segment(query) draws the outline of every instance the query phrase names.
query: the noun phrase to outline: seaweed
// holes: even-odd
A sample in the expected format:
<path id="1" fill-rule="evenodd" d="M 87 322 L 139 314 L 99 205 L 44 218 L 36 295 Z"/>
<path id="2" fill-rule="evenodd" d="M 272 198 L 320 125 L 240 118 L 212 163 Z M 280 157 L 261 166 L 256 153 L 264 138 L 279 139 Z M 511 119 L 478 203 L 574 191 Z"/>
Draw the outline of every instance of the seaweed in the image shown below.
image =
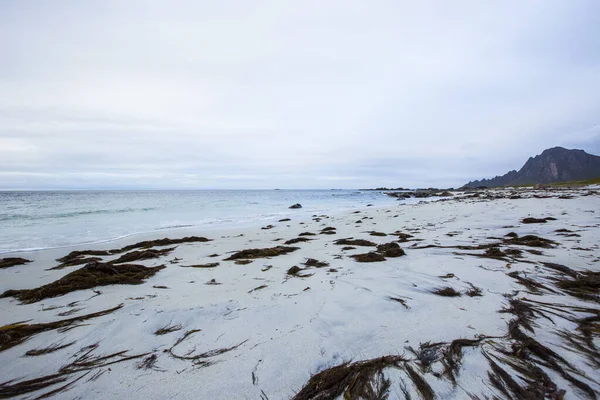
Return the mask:
<path id="1" fill-rule="evenodd" d="M 103 250 L 81 250 L 73 251 L 64 257 L 57 259 L 58 262 L 63 263 L 68 263 L 85 256 L 108 256 L 122 253 L 136 249 L 148 249 L 154 247 L 188 243 L 207 242 L 213 240 L 203 237 L 193 236 L 175 239 L 166 238 L 146 241 L 144 241 L 129 245 L 119 249 Z"/>
<path id="2" fill-rule="evenodd" d="M 24 356 L 30 357 L 39 356 L 49 354 L 60 350 L 69 347 L 75 343 L 75 341 L 73 341 L 66 344 L 59 343 L 55 343 L 43 348 L 32 349 L 27 351 Z"/>
<path id="3" fill-rule="evenodd" d="M 391 242 L 392 243 L 382 244 L 377 246 L 377 252 L 382 254 L 385 257 L 389 257 L 391 258 L 398 257 L 406 255 L 406 254 L 403 249 L 401 249 L 399 245 L 397 243 Z"/>
<path id="4" fill-rule="evenodd" d="M 249 291 L 247 292 L 250 293 L 260 290 L 264 289 L 268 286 L 266 284 L 262 284 L 264 285 L 261 285 L 252 289 Z"/>
<path id="5" fill-rule="evenodd" d="M 339 239 L 333 242 L 337 245 L 358 246 L 370 246 L 375 247 L 378 245 L 375 243 L 367 240 L 359 239 L 353 239 L 349 238 L 351 239 Z"/>
<path id="6" fill-rule="evenodd" d="M 116 306 L 116 307 L 89 314 L 67 319 L 47 323 L 29 324 L 21 322 L 5 325 L 0 327 L 0 352 L 6 350 L 22 343 L 29 339 L 30 337 L 43 332 L 65 328 L 76 327 L 78 323 L 94 318 L 110 314 L 122 308 L 123 304 Z"/>
<path id="7" fill-rule="evenodd" d="M 303 269 L 297 266 L 293 266 L 287 270 L 287 275 L 291 277 L 295 277 L 304 278 L 312 276 L 314 274 L 301 274 L 299 273 L 305 269 Z"/>
<path id="8" fill-rule="evenodd" d="M 159 336 L 164 335 L 181 330 L 182 329 L 182 325 L 178 324 L 179 325 L 171 325 L 170 323 L 165 326 L 155 331 L 154 334 L 155 335 Z"/>
<path id="9" fill-rule="evenodd" d="M 166 248 L 168 249 L 156 250 L 157 249 L 138 250 L 127 253 L 114 260 L 108 262 L 108 264 L 116 264 L 129 263 L 131 262 L 145 260 L 158 258 L 162 256 L 167 255 L 176 248 Z"/>
<path id="10" fill-rule="evenodd" d="M 23 265 L 32 262 L 32 261 L 27 259 L 14 257 L 11 257 L 7 258 L 1 258 L 0 261 L 0 269 L 8 268 L 11 267 L 19 265 Z"/>
<path id="11" fill-rule="evenodd" d="M 386 260 L 386 259 L 382 254 L 375 252 L 370 252 L 368 253 L 358 254 L 350 256 L 355 260 L 355 261 L 364 263 L 377 262 L 381 262 Z"/>
<path id="12" fill-rule="evenodd" d="M 247 342 L 247 339 L 238 344 L 228 348 L 221 348 L 212 350 L 199 354 L 193 354 L 193 352 L 182 355 L 175 353 L 174 349 L 191 336 L 200 331 L 199 329 L 195 329 L 186 332 L 182 337 L 177 340 L 173 346 L 166 350 L 171 356 L 177 359 L 192 361 L 193 365 L 199 367 L 206 367 L 211 365 L 215 362 L 209 358 L 211 358 L 235 349 Z"/>
<path id="13" fill-rule="evenodd" d="M 405 360 L 402 356 L 394 356 L 390 355 L 379 358 L 352 363 L 346 362 L 313 375 L 304 387 L 294 396 L 291 400 L 334 400 L 343 395 L 344 399 L 350 400 L 367 399 L 385 399 L 390 387 L 390 381 L 384 378 L 383 371 L 387 368 L 405 368 L 402 364 Z"/>
<path id="14" fill-rule="evenodd" d="M 372 236 L 377 236 L 382 237 L 387 236 L 387 234 L 382 232 L 374 231 L 369 231 L 371 232 L 367 232 Z"/>
<path id="15" fill-rule="evenodd" d="M 329 266 L 329 263 L 325 262 L 322 262 L 312 258 L 308 258 L 305 263 L 302 264 L 308 267 L 314 267 L 318 268 L 325 267 Z"/>
<path id="16" fill-rule="evenodd" d="M 283 243 L 286 245 L 290 245 L 303 242 L 308 242 L 312 240 L 313 239 L 310 239 L 302 237 L 298 237 L 298 238 L 291 239 Z"/>
<path id="17" fill-rule="evenodd" d="M 287 254 L 300 249 L 297 247 L 277 246 L 272 248 L 252 249 L 243 250 L 236 252 L 224 260 L 226 261 L 244 259 L 255 259 L 260 258 L 273 257 Z"/>
<path id="18" fill-rule="evenodd" d="M 461 295 L 462 294 L 451 287 L 442 287 L 444 288 L 439 288 L 431 292 L 435 294 L 439 296 L 450 297 L 460 297 Z"/>
<path id="19" fill-rule="evenodd" d="M 201 268 L 199 269 L 213 268 L 217 267 L 221 264 L 218 262 L 214 262 L 216 263 L 199 264 L 191 265 L 183 265 L 180 267 L 189 268 Z"/>
<path id="20" fill-rule="evenodd" d="M 135 285 L 143 283 L 144 280 L 154 275 L 159 271 L 165 268 L 165 266 L 149 267 L 133 264 L 113 265 L 108 263 L 92 262 L 81 268 L 66 275 L 58 280 L 34 289 L 13 290 L 9 290 L 0 295 L 0 298 L 9 297 L 14 297 L 26 304 L 33 303 L 48 298 L 61 296 L 68 293 L 79 290 L 90 289 L 96 287 L 117 284 L 126 284 Z"/>

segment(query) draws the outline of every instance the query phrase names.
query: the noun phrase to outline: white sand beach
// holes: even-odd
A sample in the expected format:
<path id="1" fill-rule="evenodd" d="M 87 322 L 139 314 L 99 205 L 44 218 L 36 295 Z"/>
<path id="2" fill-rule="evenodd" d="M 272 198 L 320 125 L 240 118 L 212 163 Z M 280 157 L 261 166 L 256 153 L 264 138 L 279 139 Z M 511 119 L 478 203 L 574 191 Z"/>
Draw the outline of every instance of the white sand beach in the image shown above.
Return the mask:
<path id="1" fill-rule="evenodd" d="M 566 190 L 491 190 L 462 193 L 434 202 L 380 208 L 368 206 L 347 212 L 273 223 L 270 229 L 180 230 L 169 232 L 169 239 L 197 236 L 211 240 L 150 247 L 155 250 L 174 249 L 154 258 L 126 263 L 151 267 L 166 266 L 139 284 L 98 286 L 43 299 L 44 291 L 25 292 L 22 302 L 10 294 L 0 301 L 0 364 L 0 398 L 22 398 L 109 399 L 300 399 L 361 398 L 434 398 L 445 399 L 484 398 L 539 398 L 540 394 L 557 399 L 594 398 L 600 394 L 600 315 L 598 286 L 579 287 L 576 282 L 584 277 L 598 284 L 600 269 L 600 199 L 597 186 Z M 85 263 L 51 271 L 68 252 L 89 249 L 82 246 L 10 255 L 33 261 L 0 270 L 0 291 L 34 289 L 56 281 L 84 267 Z M 273 248 L 278 246 L 292 247 L 287 254 L 256 258 L 243 265 L 227 259 L 242 250 Z M 163 238 L 154 234 L 95 245 L 88 250 L 118 249 L 136 242 Z M 406 253 L 388 252 L 375 246 L 396 242 Z M 104 264 L 129 252 L 74 258 L 98 257 Z M 59 327 L 31 328 L 32 325 L 75 319 Z M 379 262 L 359 262 L 351 256 L 368 253 Z M 335 243 L 340 239 L 369 241 L 366 246 Z M 120 306 L 117 310 L 92 318 L 76 318 Z M 537 223 L 522 223 L 527 218 L 550 219 Z M 310 258 L 324 264 L 304 266 Z M 284 244 L 295 237 L 310 240 Z M 433 293 L 444 288 L 450 297 Z M 121 264 L 105 264 L 118 271 Z"/>

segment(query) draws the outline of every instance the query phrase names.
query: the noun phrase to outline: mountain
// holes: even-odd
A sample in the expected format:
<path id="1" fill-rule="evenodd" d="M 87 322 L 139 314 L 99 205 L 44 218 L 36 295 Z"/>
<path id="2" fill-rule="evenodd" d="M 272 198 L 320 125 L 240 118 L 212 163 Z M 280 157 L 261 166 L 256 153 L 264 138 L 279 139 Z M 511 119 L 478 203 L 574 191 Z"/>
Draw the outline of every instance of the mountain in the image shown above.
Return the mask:
<path id="1" fill-rule="evenodd" d="M 544 151 L 539 155 L 530 158 L 519 171 L 513 170 L 502 176 L 496 176 L 495 178 L 478 180 L 467 183 L 464 187 L 467 188 L 488 187 L 507 186 L 529 184 L 544 184 L 577 180 L 585 180 L 593 178 L 600 177 L 600 156 L 591 155 L 582 150 L 571 150 L 560 147 L 554 147 Z"/>

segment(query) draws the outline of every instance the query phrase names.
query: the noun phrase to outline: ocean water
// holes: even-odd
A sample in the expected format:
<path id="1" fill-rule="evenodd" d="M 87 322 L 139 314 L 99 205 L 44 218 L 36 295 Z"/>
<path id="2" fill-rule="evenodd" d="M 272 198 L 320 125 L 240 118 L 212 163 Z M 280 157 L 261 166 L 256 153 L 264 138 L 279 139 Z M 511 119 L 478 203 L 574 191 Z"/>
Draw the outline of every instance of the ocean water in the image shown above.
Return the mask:
<path id="1" fill-rule="evenodd" d="M 300 217 L 347 210 L 372 204 L 376 206 L 396 205 L 398 201 L 377 191 L 337 190 L 221 190 L 215 191 L 203 190 L 199 191 L 26 191 L 0 192 L 0 253 L 51 248 L 106 241 L 136 234 L 187 227 L 198 227 L 202 232 L 217 228 L 263 224 L 292 216 Z M 304 208 L 291 211 L 288 206 L 300 202 Z"/>

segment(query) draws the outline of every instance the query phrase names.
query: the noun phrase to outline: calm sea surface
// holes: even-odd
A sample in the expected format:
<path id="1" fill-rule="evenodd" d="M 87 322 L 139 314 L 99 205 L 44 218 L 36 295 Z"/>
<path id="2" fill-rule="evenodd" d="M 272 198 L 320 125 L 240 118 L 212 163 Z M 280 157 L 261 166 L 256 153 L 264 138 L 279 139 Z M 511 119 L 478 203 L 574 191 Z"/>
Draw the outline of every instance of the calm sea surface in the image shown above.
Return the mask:
<path id="1" fill-rule="evenodd" d="M 365 206 L 370 203 L 376 206 L 399 204 L 396 200 L 380 192 L 349 190 L 268 190 L 206 191 L 32 191 L 0 192 L 0 253 L 24 250 L 41 249 L 104 241 L 141 233 L 187 227 L 198 227 L 202 229 L 210 229 L 232 226 L 244 226 L 272 221 L 291 216 L 308 216 L 313 214 L 330 213 Z M 287 209 L 293 203 L 301 203 L 304 207 L 299 210 Z"/>

